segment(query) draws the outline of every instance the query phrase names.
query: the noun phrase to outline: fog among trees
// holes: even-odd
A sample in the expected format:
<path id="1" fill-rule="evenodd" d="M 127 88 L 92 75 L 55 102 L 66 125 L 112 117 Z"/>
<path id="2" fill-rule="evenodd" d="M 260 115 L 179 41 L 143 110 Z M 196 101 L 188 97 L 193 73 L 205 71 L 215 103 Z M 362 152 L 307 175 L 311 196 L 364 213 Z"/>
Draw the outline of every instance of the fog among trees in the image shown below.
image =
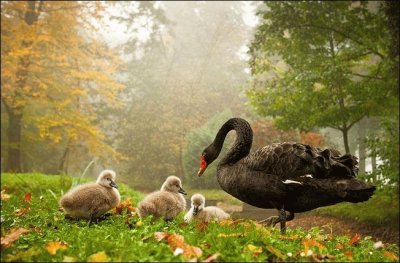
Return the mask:
<path id="1" fill-rule="evenodd" d="M 1 72 L 2 76 L 1 99 L 1 172 L 35 172 L 94 177 L 104 168 L 116 170 L 120 181 L 141 189 L 154 189 L 169 175 L 177 175 L 193 187 L 219 187 L 215 182 L 215 164 L 208 171 L 207 180 L 200 182 L 195 175 L 201 150 L 210 143 L 221 125 L 230 117 L 243 117 L 251 123 L 254 131 L 254 149 L 269 143 L 291 140 L 322 147 L 331 147 L 360 156 L 360 174 L 375 180 L 398 184 L 398 95 L 398 14 L 390 11 L 396 6 L 389 2 L 248 2 L 244 1 L 110 2 L 59 2 L 33 1 L 23 2 L 1 1 Z M 233 142 L 235 135 L 229 134 L 229 141 Z"/>

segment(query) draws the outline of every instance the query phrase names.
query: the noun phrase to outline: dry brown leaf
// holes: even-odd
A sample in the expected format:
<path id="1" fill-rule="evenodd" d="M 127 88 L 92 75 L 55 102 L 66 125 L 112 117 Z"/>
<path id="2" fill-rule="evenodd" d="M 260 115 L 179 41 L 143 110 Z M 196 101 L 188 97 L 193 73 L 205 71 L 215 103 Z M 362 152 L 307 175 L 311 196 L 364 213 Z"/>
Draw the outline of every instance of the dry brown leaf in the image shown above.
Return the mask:
<path id="1" fill-rule="evenodd" d="M 87 258 L 87 261 L 90 262 L 108 262 L 108 258 L 107 254 L 103 251 L 100 251 L 100 252 L 93 254 Z"/>
<path id="2" fill-rule="evenodd" d="M 349 243 L 349 245 L 353 245 L 357 243 L 361 240 L 361 236 L 360 235 L 356 233 L 350 240 Z"/>
<path id="3" fill-rule="evenodd" d="M 1 238 L 1 246 L 6 247 L 10 247 L 14 241 L 18 239 L 22 234 L 28 233 L 31 231 L 29 230 L 21 227 L 17 227 L 10 230 L 8 234 L 6 234 L 6 236 Z"/>
<path id="4" fill-rule="evenodd" d="M 31 200 L 32 194 L 30 193 L 26 193 L 24 197 L 24 201 L 27 202 L 31 202 Z"/>
<path id="5" fill-rule="evenodd" d="M 18 216 L 22 216 L 26 214 L 30 209 L 29 207 L 24 207 L 26 208 L 16 209 L 14 212 L 14 214 Z"/>
<path id="6" fill-rule="evenodd" d="M 208 222 L 200 222 L 202 223 L 198 223 L 196 226 L 196 229 L 201 232 L 205 231 L 206 230 L 208 226 Z"/>
<path id="7" fill-rule="evenodd" d="M 397 257 L 399 256 L 395 256 L 397 255 L 393 253 L 388 251 L 385 251 L 384 254 L 384 256 L 392 260 L 397 261 L 398 261 L 399 258 Z"/>
<path id="8" fill-rule="evenodd" d="M 68 248 L 68 244 L 63 241 L 54 241 L 46 244 L 46 249 L 50 255 L 55 255 L 59 249 L 64 250 Z"/>
<path id="9" fill-rule="evenodd" d="M 213 254 L 207 257 L 203 262 L 208 262 L 206 263 L 210 262 L 213 262 L 221 255 L 218 253 L 214 253 L 216 254 Z"/>
<path id="10" fill-rule="evenodd" d="M 1 192 L 0 196 L 0 200 L 7 200 L 12 196 L 10 195 L 5 193 L 6 191 L 6 189 L 3 189 Z"/>

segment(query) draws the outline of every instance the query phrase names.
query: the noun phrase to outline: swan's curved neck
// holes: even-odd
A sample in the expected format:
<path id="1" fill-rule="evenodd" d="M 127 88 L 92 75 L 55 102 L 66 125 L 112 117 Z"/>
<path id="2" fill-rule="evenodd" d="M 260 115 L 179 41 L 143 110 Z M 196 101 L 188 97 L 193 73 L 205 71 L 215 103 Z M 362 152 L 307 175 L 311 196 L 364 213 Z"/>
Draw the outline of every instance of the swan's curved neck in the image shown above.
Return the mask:
<path id="1" fill-rule="evenodd" d="M 222 148 L 225 138 L 229 131 L 235 130 L 237 135 L 236 139 L 233 145 L 226 155 L 225 155 L 220 162 L 220 165 L 229 164 L 233 164 L 248 155 L 252 146 L 253 134 L 252 130 L 249 123 L 243 119 L 239 118 L 233 118 L 229 120 L 221 127 L 216 136 L 213 143 L 216 150 L 219 154 Z"/>

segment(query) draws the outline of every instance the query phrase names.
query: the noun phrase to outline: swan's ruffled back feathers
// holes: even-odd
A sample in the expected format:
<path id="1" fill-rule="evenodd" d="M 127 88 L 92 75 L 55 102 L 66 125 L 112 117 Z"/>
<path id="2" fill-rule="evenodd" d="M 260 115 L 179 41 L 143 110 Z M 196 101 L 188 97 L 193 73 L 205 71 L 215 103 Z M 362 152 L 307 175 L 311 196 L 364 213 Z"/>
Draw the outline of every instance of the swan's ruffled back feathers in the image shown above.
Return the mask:
<path id="1" fill-rule="evenodd" d="M 316 178 L 350 178 L 355 176 L 357 171 L 357 162 L 356 157 L 349 154 L 341 155 L 338 151 L 330 149 L 323 150 L 303 144 L 291 142 L 286 142 L 282 143 L 275 143 L 262 148 L 249 155 L 246 159 L 246 163 L 251 169 L 278 176 L 283 180 L 288 179 L 294 179 L 301 176 L 310 175 Z"/>

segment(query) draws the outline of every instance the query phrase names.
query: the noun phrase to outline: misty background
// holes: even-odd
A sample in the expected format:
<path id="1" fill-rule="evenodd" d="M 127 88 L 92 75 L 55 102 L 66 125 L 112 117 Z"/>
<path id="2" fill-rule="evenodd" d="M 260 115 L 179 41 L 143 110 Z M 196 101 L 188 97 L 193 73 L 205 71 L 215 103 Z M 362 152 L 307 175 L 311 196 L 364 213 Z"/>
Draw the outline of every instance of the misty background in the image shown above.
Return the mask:
<path id="1" fill-rule="evenodd" d="M 274 122 L 274 114 L 261 114 L 249 93 L 255 86 L 263 88 L 266 79 L 261 79 L 252 66 L 255 56 L 250 47 L 261 21 L 255 12 L 268 10 L 269 2 L 243 1 L 226 1 L 100 2 L 96 3 L 80 2 L 43 2 L 35 1 L 31 4 L 2 1 L 2 57 L 1 172 L 37 172 L 49 174 L 64 174 L 95 178 L 102 169 L 114 169 L 117 173 L 117 181 L 126 183 L 135 189 L 152 190 L 159 187 L 167 175 L 176 175 L 183 179 L 183 184 L 196 188 L 219 188 L 215 175 L 217 162 L 213 163 L 202 178 L 196 177 L 201 152 L 214 138 L 220 126 L 230 117 L 242 117 L 250 122 L 254 131 L 253 150 L 274 142 L 296 141 L 310 144 L 314 146 L 336 148 L 342 152 L 346 151 L 341 131 L 328 127 L 281 127 Z M 360 172 L 388 182 L 378 168 L 385 164 L 385 157 L 364 139 L 385 129 L 381 117 L 368 114 L 348 129 L 348 144 L 350 152 L 360 158 Z M 225 152 L 234 139 L 236 134 L 230 133 L 224 147 Z M 381 7 L 375 2 L 365 8 L 373 13 Z M 36 19 L 29 25 L 29 15 L 37 14 Z M 16 41 L 20 41 L 21 50 L 15 51 Z M 276 56 L 275 63 L 282 61 L 283 56 Z M 30 26 L 38 24 L 33 34 Z"/>

